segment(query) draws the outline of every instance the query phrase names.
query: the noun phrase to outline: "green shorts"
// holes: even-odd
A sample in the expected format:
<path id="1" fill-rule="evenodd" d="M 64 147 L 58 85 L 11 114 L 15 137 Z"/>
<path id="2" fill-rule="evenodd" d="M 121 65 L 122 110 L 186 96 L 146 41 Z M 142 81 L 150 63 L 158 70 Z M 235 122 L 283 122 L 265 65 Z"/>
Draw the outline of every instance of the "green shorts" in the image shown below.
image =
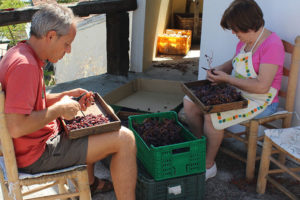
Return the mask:
<path id="1" fill-rule="evenodd" d="M 84 137 L 76 139 L 69 139 L 67 135 L 63 131 L 54 137 L 47 140 L 45 150 L 41 157 L 35 162 L 31 165 L 23 168 L 19 168 L 19 171 L 26 173 L 33 174 L 61 169 L 73 166 L 75 165 L 86 164 L 86 160 L 88 144 L 88 137 Z"/>

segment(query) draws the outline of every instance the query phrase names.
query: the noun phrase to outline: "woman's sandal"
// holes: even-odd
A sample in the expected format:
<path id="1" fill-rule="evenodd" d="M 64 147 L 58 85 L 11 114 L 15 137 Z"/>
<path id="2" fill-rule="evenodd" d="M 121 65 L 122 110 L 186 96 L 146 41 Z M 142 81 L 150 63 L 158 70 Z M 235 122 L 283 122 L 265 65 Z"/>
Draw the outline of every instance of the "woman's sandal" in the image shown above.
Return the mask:
<path id="1" fill-rule="evenodd" d="M 99 179 L 104 182 L 103 188 L 99 189 L 98 188 L 100 182 L 98 178 L 96 177 L 95 176 L 93 184 L 90 185 L 90 189 L 91 193 L 92 196 L 96 194 L 97 193 L 104 193 L 112 191 L 114 189 L 113 186 L 112 182 L 106 179 Z"/>

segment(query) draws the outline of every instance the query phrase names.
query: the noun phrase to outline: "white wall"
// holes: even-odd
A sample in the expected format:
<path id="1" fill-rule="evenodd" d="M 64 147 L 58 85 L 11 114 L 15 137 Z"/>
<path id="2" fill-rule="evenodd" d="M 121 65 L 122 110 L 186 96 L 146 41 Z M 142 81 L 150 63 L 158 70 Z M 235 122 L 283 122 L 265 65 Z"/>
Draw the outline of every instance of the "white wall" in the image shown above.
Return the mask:
<path id="1" fill-rule="evenodd" d="M 144 36 L 145 22 L 146 4 L 146 0 L 137 0 L 137 8 L 134 12 L 133 10 L 132 19 L 132 30 L 131 39 L 132 37 L 131 44 L 130 71 L 138 72 L 142 72 L 143 68 L 143 64 L 144 44 Z"/>
<path id="2" fill-rule="evenodd" d="M 55 64 L 55 75 L 56 83 L 60 83 L 75 80 L 81 78 L 102 74 L 107 72 L 107 63 L 106 40 L 106 19 L 105 15 L 98 15 L 77 23 L 77 33 L 75 38 L 72 44 L 72 49 L 70 54 L 66 54 L 62 60 Z"/>
<path id="3" fill-rule="evenodd" d="M 224 11 L 233 0 L 204 0 L 203 10 L 202 29 L 201 44 L 200 46 L 201 52 L 199 64 L 199 72 L 198 79 L 200 80 L 205 79 L 206 74 L 200 66 L 207 66 L 206 60 L 204 57 L 205 54 L 211 55 L 213 51 L 213 61 L 212 66 L 219 65 L 233 57 L 236 45 L 238 41 L 236 37 L 230 31 L 226 31 L 221 28 L 220 23 L 221 18 Z M 297 22 L 300 18 L 300 14 L 299 10 L 300 6 L 300 0 L 257 0 L 257 2 L 261 8 L 264 14 L 265 23 L 265 27 L 275 32 L 283 39 L 290 42 L 294 42 L 295 37 L 300 34 L 300 24 Z M 300 115 L 300 76 L 299 74 L 298 83 L 298 87 L 296 93 L 295 108 L 295 112 Z M 300 120 L 294 114 L 292 126 L 300 125 Z"/>

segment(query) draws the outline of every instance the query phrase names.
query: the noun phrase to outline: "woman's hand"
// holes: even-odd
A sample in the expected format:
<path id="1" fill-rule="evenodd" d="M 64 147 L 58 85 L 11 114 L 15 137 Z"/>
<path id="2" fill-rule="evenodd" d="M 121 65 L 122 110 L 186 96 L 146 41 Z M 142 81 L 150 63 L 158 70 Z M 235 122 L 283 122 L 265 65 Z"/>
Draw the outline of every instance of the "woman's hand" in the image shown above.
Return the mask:
<path id="1" fill-rule="evenodd" d="M 215 83 L 219 83 L 224 82 L 229 83 L 230 75 L 222 71 L 213 69 L 211 70 L 207 70 L 207 79 L 212 82 Z"/>

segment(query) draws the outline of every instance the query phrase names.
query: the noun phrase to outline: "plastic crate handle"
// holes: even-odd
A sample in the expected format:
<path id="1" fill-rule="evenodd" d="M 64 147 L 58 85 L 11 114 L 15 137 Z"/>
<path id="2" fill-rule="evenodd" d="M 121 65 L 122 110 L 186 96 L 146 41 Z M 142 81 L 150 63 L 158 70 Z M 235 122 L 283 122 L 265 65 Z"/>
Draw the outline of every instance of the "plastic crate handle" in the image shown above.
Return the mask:
<path id="1" fill-rule="evenodd" d="M 185 153 L 190 151 L 190 147 L 184 147 L 180 148 L 174 149 L 172 151 L 172 154 L 176 154 Z"/>
<path id="2" fill-rule="evenodd" d="M 182 189 L 181 185 L 177 185 L 177 186 L 168 187 L 168 195 L 173 195 L 171 196 L 175 195 L 176 196 L 181 194 L 182 193 Z"/>

